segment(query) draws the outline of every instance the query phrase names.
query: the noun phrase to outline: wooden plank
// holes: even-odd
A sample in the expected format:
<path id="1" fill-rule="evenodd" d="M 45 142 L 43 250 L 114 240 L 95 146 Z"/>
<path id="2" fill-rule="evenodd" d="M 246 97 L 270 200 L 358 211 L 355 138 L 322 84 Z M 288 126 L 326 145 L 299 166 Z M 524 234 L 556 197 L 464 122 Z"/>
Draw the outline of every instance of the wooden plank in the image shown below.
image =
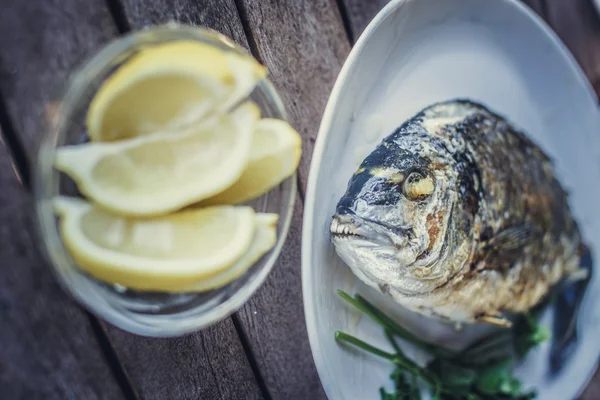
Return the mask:
<path id="1" fill-rule="evenodd" d="M 228 318 L 220 323 L 197 333 L 174 339 L 157 339 L 137 337 L 113 327 L 107 329 L 113 345 L 117 348 L 125 370 L 130 379 L 135 385 L 136 391 L 141 399 L 205 399 L 242 400 L 263 399 L 231 319 Z"/>
<path id="2" fill-rule="evenodd" d="M 326 0 L 298 1 L 294 0 L 278 1 L 273 0 L 256 2 L 252 0 L 238 0 L 241 16 L 247 26 L 248 39 L 255 54 L 269 69 L 271 79 L 277 88 L 287 110 L 292 124 L 301 134 L 303 139 L 303 155 L 299 169 L 301 189 L 306 185 L 312 152 L 322 115 L 331 90 L 343 63 L 350 49 L 336 2 Z"/>
<path id="3" fill-rule="evenodd" d="M 159 1 L 123 0 L 123 9 L 133 28 L 173 20 L 210 27 L 230 36 L 244 47 L 250 47 L 261 62 L 265 63 L 290 115 L 291 122 L 302 134 L 304 141 L 304 154 L 299 172 L 302 189 L 305 184 L 312 150 L 322 113 L 335 79 L 349 48 L 340 18 L 334 3 L 327 1 L 238 2 L 237 7 L 241 12 L 241 18 L 234 13 L 236 5 L 230 0 L 198 3 L 192 0 L 179 0 L 166 3 Z M 303 315 L 300 272 L 300 233 L 302 206 L 298 203 L 294 214 L 293 227 L 278 263 L 261 289 L 237 315 L 270 398 L 317 399 L 324 397 L 312 360 Z M 295 368 L 293 374 L 282 373 L 291 367 Z M 243 34 L 244 30 L 249 36 L 247 41 Z"/>
<path id="4" fill-rule="evenodd" d="M 544 0 L 520 0 L 524 3 L 530 8 L 538 14 L 543 17 L 544 13 Z"/>
<path id="5" fill-rule="evenodd" d="M 125 397 L 104 357 L 92 330 L 89 317 L 72 302 L 55 281 L 49 267 L 35 250 L 41 246 L 33 235 L 32 201 L 16 179 L 5 146 L 0 141 L 0 224 L 0 319 L 2 327 L 0 331 L 0 397 L 8 399 L 120 399 Z"/>
<path id="6" fill-rule="evenodd" d="M 582 395 L 579 400 L 597 400 L 600 396 L 600 370 L 598 370 L 591 381 L 589 385 L 585 391 Z"/>
<path id="7" fill-rule="evenodd" d="M 273 81 L 286 105 L 293 125 L 302 132 L 304 143 L 304 155 L 300 169 L 301 181 L 306 182 L 312 150 L 321 116 L 330 91 L 349 49 L 337 10 L 326 1 L 277 3 L 272 4 L 249 2 L 247 12 L 244 3 L 239 5 L 249 24 L 246 29 L 251 31 L 250 44 L 244 33 L 244 28 L 233 0 L 221 0 L 203 3 L 192 0 L 175 0 L 170 2 L 137 0 L 122 0 L 125 16 L 135 30 L 154 24 L 161 24 L 172 20 L 210 28 L 229 36 L 236 42 L 246 49 L 252 48 L 255 54 L 269 69 Z M 321 15 L 320 10 L 326 11 Z"/>
<path id="8" fill-rule="evenodd" d="M 271 79 L 278 89 L 288 112 L 291 123 L 302 134 L 304 151 L 299 170 L 299 181 L 302 194 L 306 183 L 313 148 L 323 111 L 336 78 L 349 51 L 349 45 L 336 2 L 325 0 L 301 1 L 269 1 L 237 0 L 238 8 L 255 55 L 269 68 Z M 263 286 L 238 314 L 271 397 L 275 399 L 325 399 L 314 365 L 307 336 L 303 308 L 301 285 L 301 204 L 297 203 L 289 236 L 276 266 Z M 292 366 L 294 374 L 281 373 Z"/>
<path id="9" fill-rule="evenodd" d="M 181 398 L 222 399 L 261 399 L 262 395 L 257 384 L 232 321 L 228 319 L 199 333 L 172 340 L 160 340 L 145 338 L 132 339 L 132 335 L 114 328 L 107 328 L 113 342 L 119 349 L 125 370 L 132 380 L 139 383 L 136 387 L 142 398 L 173 399 Z M 201 4 L 200 2 L 127 0 L 122 2 L 123 19 L 135 30 L 175 20 L 183 23 L 207 26 L 231 37 L 247 49 L 244 32 L 239 21 L 235 5 L 231 2 Z"/>
<path id="10" fill-rule="evenodd" d="M 545 18 L 550 25 L 557 33 L 574 55 L 582 67 L 596 91 L 597 95 L 600 95 L 600 18 L 591 1 L 587 0 L 545 0 Z"/>
<path id="11" fill-rule="evenodd" d="M 4 0 L 0 14 L 0 86 L 16 131 L 20 133 L 25 148 L 31 157 L 36 147 L 36 142 L 44 127 L 42 118 L 45 105 L 58 91 L 70 72 L 83 60 L 117 34 L 110 15 L 103 2 L 95 1 L 89 4 L 75 0 Z"/>
<path id="12" fill-rule="evenodd" d="M 295 208 L 290 232 L 277 263 L 265 283 L 241 310 L 237 314 L 246 335 L 262 377 L 272 399 L 309 399 L 313 400 L 326 399 L 313 360 L 306 329 L 301 286 L 301 256 L 302 202 L 298 199 Z"/>
<path id="13" fill-rule="evenodd" d="M 170 21 L 177 21 L 181 23 L 210 28 L 231 38 L 238 44 L 247 49 L 248 45 L 244 32 L 235 4 L 233 0 L 205 0 L 201 1 L 193 0 L 121 0 L 125 17 L 133 29 L 140 29 L 150 25 L 163 24 Z"/>
<path id="14" fill-rule="evenodd" d="M 82 2 L 75 0 L 7 0 L 0 14 L 0 90 L 8 106 L 8 113 L 14 122 L 17 138 L 32 158 L 35 143 L 41 132 L 43 110 L 55 88 L 84 57 L 98 50 L 100 46 L 117 35 L 117 30 L 104 1 Z M 197 393 L 201 398 L 254 399 L 262 397 L 244 351 L 230 318 L 206 331 L 184 338 L 159 341 L 137 337 L 104 324 L 102 326 L 119 359 L 118 368 L 124 368 L 134 391 L 148 398 L 193 398 Z M 22 295 L 36 296 L 33 290 Z M 72 335 L 64 334 L 73 341 Z"/>
<path id="15" fill-rule="evenodd" d="M 369 23 L 376 15 L 390 0 L 373 0 L 369 1 L 355 0 L 338 0 L 346 21 L 346 26 L 351 42 L 354 44 L 360 35 Z"/>

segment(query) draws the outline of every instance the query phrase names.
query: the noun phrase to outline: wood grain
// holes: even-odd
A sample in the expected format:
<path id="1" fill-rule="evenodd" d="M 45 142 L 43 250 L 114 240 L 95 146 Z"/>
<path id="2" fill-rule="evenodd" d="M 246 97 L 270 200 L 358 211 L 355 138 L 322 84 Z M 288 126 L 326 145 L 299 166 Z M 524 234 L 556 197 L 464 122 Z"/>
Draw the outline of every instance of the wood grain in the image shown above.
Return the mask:
<path id="1" fill-rule="evenodd" d="M 306 329 L 301 286 L 301 248 L 300 243 L 302 220 L 302 202 L 298 198 L 294 212 L 291 229 L 278 261 L 266 282 L 238 313 L 241 324 L 247 336 L 262 377 L 272 399 L 306 399 L 317 400 L 326 398 L 321 385 L 313 360 Z"/>
<path id="2" fill-rule="evenodd" d="M 342 24 L 335 4 L 325 0 L 313 1 L 289 1 L 285 2 L 267 1 L 252 1 L 238 3 L 243 18 L 239 17 L 234 0 L 203 1 L 187 0 L 152 1 L 136 0 L 123 0 L 123 7 L 127 19 L 135 30 L 150 25 L 174 21 L 207 27 L 229 36 L 244 48 L 252 48 L 255 56 L 269 68 L 270 76 L 284 101 L 292 123 L 302 134 L 304 141 L 304 153 L 300 170 L 300 181 L 306 183 L 312 149 L 324 107 L 338 72 L 349 51 Z M 247 26 L 243 26 L 242 19 Z"/>
<path id="3" fill-rule="evenodd" d="M 121 0 L 126 17 L 133 29 L 140 29 L 150 25 L 163 24 L 170 21 L 176 21 L 181 23 L 210 28 L 228 36 L 244 48 L 248 49 L 246 38 L 235 4 L 233 0 L 204 0 L 200 1 L 194 0 Z"/>
<path id="4" fill-rule="evenodd" d="M 130 334 L 114 328 L 107 328 L 111 339 L 119 347 L 125 370 L 132 380 L 141 383 L 137 390 L 142 398 L 171 399 L 197 398 L 202 399 L 258 399 L 263 398 L 231 319 L 228 319 L 199 333 L 172 340 L 160 340 L 144 338 L 132 339 Z M 211 28 L 232 38 L 243 47 L 248 48 L 244 33 L 234 3 L 229 1 L 205 2 L 173 0 L 169 1 L 126 0 L 122 2 L 123 17 L 134 30 L 171 21 Z"/>
<path id="5" fill-rule="evenodd" d="M 33 222 L 33 206 L 31 200 L 16 178 L 6 149 L 0 141 L 0 228 L 0 344 L 0 398 L 11 399 L 123 399 L 123 393 L 111 371 L 94 336 L 88 316 L 71 301 L 54 280 L 49 267 L 37 251 L 39 244 L 32 234 Z"/>
<path id="6" fill-rule="evenodd" d="M 20 133 L 25 148 L 31 158 L 38 139 L 44 128 L 42 116 L 45 104 L 58 92 L 68 75 L 78 64 L 117 34 L 110 15 L 103 2 L 97 1 L 89 3 L 76 0 L 3 0 L 0 12 L 0 88 L 16 130 Z"/>
<path id="7" fill-rule="evenodd" d="M 0 384 L 3 397 L 16 398 L 121 398 L 122 394 L 94 341 L 89 319 L 61 292 L 36 253 L 31 251 L 35 243 L 24 226 L 31 226 L 31 215 L 22 211 L 31 203 L 11 173 L 4 148 L 0 148 L 0 258 L 0 318 L 11 326 L 0 330 Z M 292 124 L 302 133 L 304 150 L 299 176 L 302 189 L 305 185 L 313 146 L 323 109 L 336 76 L 349 50 L 341 18 L 333 0 L 288 1 L 224 0 L 123 0 L 124 19 L 135 29 L 172 20 L 211 27 L 229 36 L 255 54 L 267 66 L 288 110 Z M 4 0 L 0 13 L 0 92 L 6 100 L 9 114 L 30 157 L 41 128 L 41 115 L 44 106 L 57 86 L 77 63 L 116 35 L 117 31 L 103 1 L 81 2 L 77 0 Z M 139 338 L 103 324 L 138 395 L 144 398 L 190 398 L 253 399 L 262 397 L 230 319 L 199 333 L 172 340 Z M 300 276 L 300 244 L 302 204 L 299 200 L 296 205 L 292 228 L 279 261 L 265 284 L 237 316 L 268 392 L 266 396 L 275 399 L 324 399 L 312 361 L 304 324 Z M 598 40 L 600 24 L 588 0 L 527 0 L 531 6 L 546 17 L 574 53 L 598 90 L 600 67 Z M 350 37 L 355 39 L 386 1 L 339 0 L 343 3 Z M 582 399 L 598 399 L 598 375 Z"/>
<path id="8" fill-rule="evenodd" d="M 354 0 L 338 0 L 340 4 L 340 7 L 346 18 L 349 37 L 352 43 L 355 43 L 360 35 L 369 23 L 376 15 L 390 0 L 372 0 L 368 1 Z"/>
<path id="9" fill-rule="evenodd" d="M 306 185 L 312 152 L 322 115 L 333 85 L 350 49 L 336 2 L 325 0 L 299 1 L 295 0 L 278 1 L 272 0 L 259 1 L 249 0 L 238 0 L 241 16 L 247 25 L 248 39 L 257 57 L 269 68 L 270 78 L 278 90 L 288 111 L 290 122 L 301 133 L 303 140 L 303 154 L 299 170 L 299 178 L 302 188 Z"/>
<path id="10" fill-rule="evenodd" d="M 117 35 L 117 30 L 104 1 L 83 2 L 76 0 L 5 0 L 0 13 L 0 89 L 18 137 L 31 160 L 37 139 L 42 133 L 42 112 L 57 87 L 68 75 L 78 63 Z M 125 369 L 130 378 L 133 390 L 147 399 L 156 398 L 252 399 L 261 397 L 256 381 L 231 320 L 227 319 L 208 330 L 189 337 L 169 340 L 150 340 L 122 332 L 105 324 L 102 325 L 119 359 L 114 368 Z M 12 240 L 23 239 L 20 249 L 29 248 L 32 241 L 26 242 L 22 234 L 23 228 L 15 223 L 10 227 L 16 231 Z M 29 337 L 31 346 L 50 346 L 51 342 L 45 341 L 40 329 L 35 337 Z M 93 337 L 86 333 L 79 337 L 70 334 L 67 328 L 64 334 L 66 340 L 80 341 L 82 346 Z M 22 363 L 21 374 L 25 375 L 37 373 L 32 364 Z M 34 296 L 35 287 L 25 286 L 29 291 L 24 290 L 19 296 Z M 36 362 L 54 365 L 53 359 L 47 360 L 43 354 Z M 23 316 L 22 329 L 36 321 Z M 58 318 L 53 329 L 60 334 L 62 321 Z M 51 322 L 56 310 L 48 309 L 47 316 Z M 44 397 L 43 393 L 36 393 L 32 385 L 32 397 Z M 90 396 L 62 396 L 62 398 L 94 398 Z M 13 279 L 18 280 L 19 270 L 15 270 Z M 89 382 L 90 391 L 96 387 L 94 382 Z M 18 334 L 6 339 L 17 340 Z M 76 349 L 75 353 L 85 354 L 83 350 Z M 22 279 L 30 279 L 24 271 Z M 60 383 L 59 375 L 51 375 Z M 36 260 L 28 260 L 34 266 Z M 22 346 L 18 341 L 14 346 Z"/>
<path id="11" fill-rule="evenodd" d="M 524 3 L 530 8 L 538 14 L 543 17 L 544 14 L 545 0 L 522 0 L 523 4 Z"/>
<path id="12" fill-rule="evenodd" d="M 263 399 L 230 317 L 229 318 L 222 322 L 200 332 L 175 339 L 156 339 L 137 337 L 113 327 L 108 328 L 112 343 L 118 349 L 125 371 L 135 385 L 135 390 L 141 399 L 193 399 L 254 400 Z"/>
<path id="13" fill-rule="evenodd" d="M 600 369 L 595 374 L 585 391 L 582 395 L 579 400 L 598 400 L 600 397 Z"/>
<path id="14" fill-rule="evenodd" d="M 339 12 L 334 2 L 325 0 L 301 1 L 268 1 L 238 0 L 237 4 L 254 54 L 268 67 L 271 79 L 279 91 L 288 112 L 291 123 L 301 133 L 303 140 L 303 155 L 299 169 L 299 181 L 302 194 L 306 183 L 313 148 L 323 111 L 338 73 L 349 51 L 349 45 Z M 297 202 L 291 231 L 277 264 L 264 285 L 237 314 L 247 335 L 255 358 L 272 399 L 325 399 L 314 365 L 307 336 L 302 302 L 300 253 L 301 245 L 301 204 Z"/>
<path id="15" fill-rule="evenodd" d="M 240 6 L 251 46 L 255 53 L 270 69 L 272 78 L 283 97 L 294 124 L 301 129 L 311 123 L 315 126 L 320 119 L 319 104 L 314 105 L 314 94 L 323 93 L 327 96 L 333 78 L 323 74 L 321 68 L 331 71 L 330 62 L 345 58 L 326 54 L 316 65 L 304 62 L 320 59 L 311 54 L 311 48 L 320 50 L 329 48 L 315 39 L 315 26 L 321 25 L 313 22 L 314 13 L 309 12 L 305 19 L 307 4 L 258 3 L 249 1 L 239 1 Z M 293 266 L 299 259 L 299 210 L 295 210 L 294 225 L 281 259 L 265 285 L 242 311 L 238 313 L 269 391 L 272 397 L 317 398 L 322 396 L 310 365 L 308 374 L 297 373 L 281 375 L 291 360 L 296 359 L 295 368 L 298 362 L 306 359 L 306 344 L 294 342 L 295 347 L 281 346 L 281 332 L 297 331 L 298 319 L 303 323 L 301 298 L 297 283 L 299 279 L 299 269 Z M 181 1 L 154 5 L 149 9 L 139 1 L 126 1 L 127 9 L 134 26 L 138 27 L 171 19 L 189 23 L 209 25 L 231 36 L 240 43 L 245 44 L 235 17 L 231 17 L 229 2 L 221 2 L 226 20 L 210 17 L 211 7 L 198 9 L 195 2 Z M 349 20 L 354 24 L 352 36 L 356 37 L 385 2 L 352 2 L 348 11 Z M 316 130 L 311 131 L 309 127 L 302 131 L 305 141 L 305 155 L 311 152 Z M 305 156 L 300 173 L 300 182 L 305 183 L 308 161 Z M 541 4 L 537 1 L 531 0 L 531 5 L 539 11 Z M 281 306 L 282 292 L 286 306 Z M 311 32 L 311 36 L 304 36 L 305 32 Z M 300 367 L 296 371 L 308 371 Z M 334 29 L 340 35 L 341 29 Z"/>
<path id="16" fill-rule="evenodd" d="M 123 0 L 126 16 L 134 28 L 173 20 L 209 27 L 228 35 L 244 47 L 253 49 L 254 53 L 269 69 L 273 81 L 284 101 L 292 123 L 302 134 L 304 141 L 304 154 L 300 171 L 300 181 L 305 185 L 313 146 L 321 116 L 331 88 L 349 48 L 338 13 L 334 5 L 325 1 L 309 2 L 257 2 L 237 3 L 242 18 L 238 17 L 233 1 L 204 2 L 200 5 L 195 1 L 189 0 L 146 2 L 139 0 Z M 279 260 L 267 281 L 259 291 L 237 315 L 265 385 L 271 398 L 314 399 L 324 398 L 308 344 L 303 312 L 300 272 L 300 234 L 302 205 L 297 203 L 292 230 Z M 285 373 L 291 365 L 295 373 Z M 249 37 L 244 36 L 244 27 Z"/>

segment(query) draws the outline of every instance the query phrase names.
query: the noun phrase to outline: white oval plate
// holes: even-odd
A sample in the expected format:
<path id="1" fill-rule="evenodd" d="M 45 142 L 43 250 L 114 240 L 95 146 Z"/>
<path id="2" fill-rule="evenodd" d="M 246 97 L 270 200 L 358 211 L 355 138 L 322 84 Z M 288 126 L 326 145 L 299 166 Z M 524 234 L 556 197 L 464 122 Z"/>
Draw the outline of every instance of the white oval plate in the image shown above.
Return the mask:
<path id="1" fill-rule="evenodd" d="M 360 293 L 393 312 L 397 318 L 419 330 L 423 336 L 452 346 L 479 329 L 470 329 L 458 335 L 446 326 L 403 311 L 383 297 L 362 285 L 336 255 L 329 238 L 330 219 L 350 177 L 364 157 L 386 136 L 404 121 L 429 104 L 457 97 L 471 98 L 506 116 L 523 129 L 554 158 L 559 178 L 570 193 L 570 203 L 595 260 L 600 260 L 600 213 L 596 210 L 600 192 L 600 116 L 595 95 L 581 70 L 565 47 L 543 21 L 519 2 L 510 0 L 406 0 L 390 2 L 374 19 L 353 49 L 339 76 L 327 106 L 314 152 L 308 186 L 304 216 L 302 260 L 303 293 L 308 332 L 314 358 L 325 391 L 331 400 L 377 399 L 379 386 L 390 386 L 391 364 L 363 353 L 339 346 L 333 336 L 335 330 L 345 331 L 384 348 L 389 348 L 379 327 L 348 308 L 336 294 L 337 289 Z M 576 349 L 558 376 L 548 377 L 549 344 L 543 345 L 531 353 L 517 371 L 526 387 L 535 387 L 542 400 L 565 400 L 575 398 L 585 386 L 596 367 L 600 350 L 600 274 L 594 274 L 579 315 L 579 338 Z M 553 316 L 548 312 L 543 319 L 548 323 Z"/>

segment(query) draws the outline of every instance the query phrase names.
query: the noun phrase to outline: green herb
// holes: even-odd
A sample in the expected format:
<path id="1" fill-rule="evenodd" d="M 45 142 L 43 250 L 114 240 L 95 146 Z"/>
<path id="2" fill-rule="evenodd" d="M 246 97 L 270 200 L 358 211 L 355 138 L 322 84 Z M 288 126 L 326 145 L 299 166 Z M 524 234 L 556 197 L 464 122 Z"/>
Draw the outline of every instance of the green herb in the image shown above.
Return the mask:
<path id="1" fill-rule="evenodd" d="M 551 337 L 549 330 L 545 326 L 537 325 L 537 318 L 539 313 L 534 314 L 526 314 L 516 323 L 514 328 L 515 334 L 515 349 L 518 357 L 522 358 L 526 356 L 530 349 L 547 340 Z"/>
<path id="2" fill-rule="evenodd" d="M 342 341 L 351 344 L 361 349 L 370 353 L 394 362 L 397 360 L 396 354 L 388 353 L 361 340 L 353 336 L 336 330 L 335 335 L 335 340 Z"/>
<path id="3" fill-rule="evenodd" d="M 400 368 L 395 368 L 390 377 L 394 383 L 395 391 L 391 393 L 386 392 L 384 388 L 380 388 L 380 392 L 381 400 L 421 400 L 421 392 L 416 377 L 406 373 Z"/>
<path id="4" fill-rule="evenodd" d="M 361 296 L 357 295 L 353 298 L 342 290 L 338 290 L 338 293 L 342 298 L 369 317 L 375 322 L 394 335 L 409 341 L 415 345 L 435 355 L 443 356 L 446 357 L 451 356 L 455 353 L 449 350 L 431 343 L 424 342 L 405 329 L 384 313 Z"/>
<path id="5" fill-rule="evenodd" d="M 384 329 L 385 335 L 395 352 L 390 353 L 373 346 L 351 335 L 337 331 L 335 335 L 336 340 L 355 346 L 390 361 L 396 366 L 391 375 L 395 390 L 389 394 L 384 388 L 380 389 L 381 400 L 421 400 L 419 382 L 423 382 L 429 389 L 433 400 L 525 400 L 534 399 L 536 395 L 532 392 L 523 393 L 520 381 L 511 373 L 515 360 L 524 357 L 530 349 L 549 338 L 548 330 L 536 323 L 540 310 L 523 316 L 516 322 L 511 330 L 488 336 L 475 342 L 459 353 L 419 339 L 361 296 L 357 295 L 353 297 L 342 291 L 338 291 L 339 295 L 350 304 L 371 318 Z M 404 339 L 435 356 L 424 368 L 408 358 L 397 344 L 395 337 Z"/>

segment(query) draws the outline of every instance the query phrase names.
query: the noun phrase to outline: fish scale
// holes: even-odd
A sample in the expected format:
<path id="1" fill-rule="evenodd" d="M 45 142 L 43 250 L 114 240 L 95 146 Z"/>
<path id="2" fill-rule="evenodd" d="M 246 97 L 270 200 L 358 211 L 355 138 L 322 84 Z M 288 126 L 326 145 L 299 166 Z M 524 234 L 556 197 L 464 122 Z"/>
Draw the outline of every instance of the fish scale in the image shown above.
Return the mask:
<path id="1" fill-rule="evenodd" d="M 338 254 L 365 283 L 385 293 L 405 307 L 423 314 L 458 322 L 485 322 L 509 326 L 506 314 L 526 311 L 538 304 L 557 282 L 579 273 L 582 244 L 578 228 L 569 209 L 567 195 L 555 176 L 551 161 L 539 147 L 505 119 L 482 105 L 468 100 L 452 100 L 429 106 L 407 121 L 386 138 L 367 156 L 349 182 L 347 190 L 338 204 L 331 227 L 331 237 Z M 434 190 L 415 195 L 414 190 L 428 185 L 418 185 L 421 178 L 434 181 Z"/>

